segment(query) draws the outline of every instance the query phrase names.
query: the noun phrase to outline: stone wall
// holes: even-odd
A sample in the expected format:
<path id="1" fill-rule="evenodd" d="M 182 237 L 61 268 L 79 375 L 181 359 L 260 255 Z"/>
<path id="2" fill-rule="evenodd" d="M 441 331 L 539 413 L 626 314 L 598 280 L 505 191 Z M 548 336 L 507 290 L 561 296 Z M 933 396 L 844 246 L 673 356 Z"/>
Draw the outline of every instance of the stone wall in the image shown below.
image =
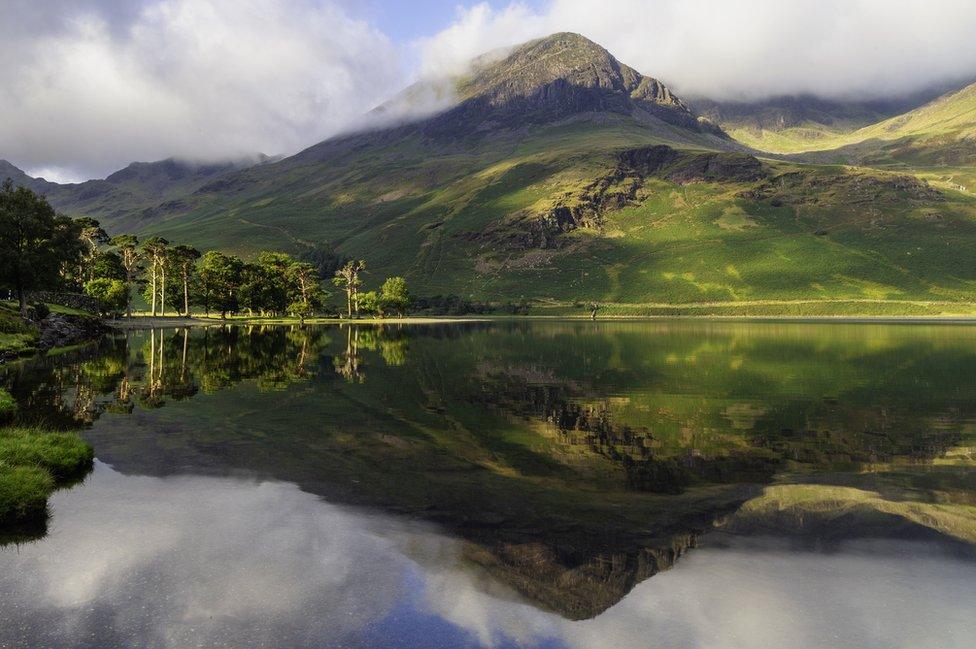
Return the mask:
<path id="1" fill-rule="evenodd" d="M 82 310 L 96 314 L 100 312 L 100 305 L 98 300 L 88 295 L 64 292 L 40 291 L 33 291 L 28 293 L 26 301 L 30 304 L 41 302 L 49 303 Z"/>

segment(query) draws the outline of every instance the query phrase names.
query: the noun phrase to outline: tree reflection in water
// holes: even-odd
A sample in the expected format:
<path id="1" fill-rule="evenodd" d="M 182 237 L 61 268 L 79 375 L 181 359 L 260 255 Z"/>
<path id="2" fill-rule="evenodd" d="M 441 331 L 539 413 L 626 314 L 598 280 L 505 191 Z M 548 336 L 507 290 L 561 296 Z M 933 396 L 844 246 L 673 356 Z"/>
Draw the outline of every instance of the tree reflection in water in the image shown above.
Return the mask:
<path id="1" fill-rule="evenodd" d="M 104 340 L 97 348 L 6 367 L 2 378 L 21 405 L 19 417 L 67 427 L 87 426 L 98 456 L 124 472 L 158 475 L 178 473 L 241 474 L 286 481 L 337 503 L 364 505 L 435 523 L 461 541 L 465 557 L 540 606 L 572 619 L 590 618 L 613 605 L 642 580 L 667 568 L 715 526 L 745 534 L 757 530 L 821 540 L 863 535 L 933 535 L 968 546 L 976 542 L 973 436 L 976 407 L 976 359 L 968 329 L 780 325 L 600 324 L 547 323 L 408 327 L 217 327 L 129 332 Z"/>

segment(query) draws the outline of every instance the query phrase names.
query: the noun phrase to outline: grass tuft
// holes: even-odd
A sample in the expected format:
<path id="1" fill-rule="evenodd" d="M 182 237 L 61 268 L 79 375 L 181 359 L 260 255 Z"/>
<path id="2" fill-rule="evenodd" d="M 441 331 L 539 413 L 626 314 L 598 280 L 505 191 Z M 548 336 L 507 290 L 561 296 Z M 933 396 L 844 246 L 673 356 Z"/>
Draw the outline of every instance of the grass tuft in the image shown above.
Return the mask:
<path id="1" fill-rule="evenodd" d="M 5 524 L 43 517 L 46 513 L 47 498 L 55 490 L 55 482 L 50 472 L 40 467 L 32 466 L 0 466 L 0 524 Z"/>
<path id="2" fill-rule="evenodd" d="M 15 413 L 17 409 L 16 403 L 12 396 L 6 390 L 0 389 L 0 420 L 5 420 Z"/>
<path id="3" fill-rule="evenodd" d="M 46 500 L 54 490 L 81 478 L 90 470 L 93 460 L 93 449 L 75 434 L 66 432 L 50 432 L 36 427 L 28 428 L 0 428 L 0 532 L 9 527 L 17 527 L 27 524 L 42 522 L 47 516 Z"/>

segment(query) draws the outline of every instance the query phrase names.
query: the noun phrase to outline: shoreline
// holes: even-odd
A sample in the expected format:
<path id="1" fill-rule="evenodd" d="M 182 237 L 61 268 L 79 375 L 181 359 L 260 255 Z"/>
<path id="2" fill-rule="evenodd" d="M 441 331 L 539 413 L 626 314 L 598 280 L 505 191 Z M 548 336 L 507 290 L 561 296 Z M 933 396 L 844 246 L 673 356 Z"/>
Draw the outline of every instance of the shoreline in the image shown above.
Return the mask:
<path id="1" fill-rule="evenodd" d="M 607 315 L 594 318 L 587 315 L 553 315 L 530 314 L 524 315 L 434 316 L 414 316 L 399 318 L 307 318 L 304 325 L 423 325 L 481 323 L 515 321 L 628 322 L 649 322 L 672 321 L 815 324 L 907 324 L 976 325 L 976 316 L 960 315 L 702 315 L 689 314 L 669 315 Z M 263 325 L 276 326 L 301 324 L 297 319 L 281 318 L 229 318 L 224 320 L 217 318 L 170 316 L 134 316 L 115 320 L 105 320 L 105 324 L 113 329 L 122 330 L 153 328 L 172 328 L 241 325 Z"/>

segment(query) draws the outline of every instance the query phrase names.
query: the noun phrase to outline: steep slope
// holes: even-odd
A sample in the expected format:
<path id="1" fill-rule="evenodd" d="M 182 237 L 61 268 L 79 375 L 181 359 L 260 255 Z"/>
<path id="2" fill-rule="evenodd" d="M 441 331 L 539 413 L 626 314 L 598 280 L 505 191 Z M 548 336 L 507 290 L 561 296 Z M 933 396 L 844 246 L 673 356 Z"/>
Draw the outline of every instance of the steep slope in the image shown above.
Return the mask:
<path id="1" fill-rule="evenodd" d="M 690 108 L 722 128 L 736 140 L 757 150 L 775 153 L 793 153 L 830 147 L 834 141 L 861 129 L 920 107 L 954 89 L 958 86 L 936 85 L 904 96 L 885 99 L 859 100 L 825 99 L 810 94 L 776 96 L 760 100 L 746 101 L 719 101 L 696 97 L 689 101 Z"/>
<path id="2" fill-rule="evenodd" d="M 657 80 L 643 75 L 616 60 L 607 50 L 577 34 L 561 33 L 523 45 L 497 62 L 476 62 L 473 73 L 457 82 L 458 105 L 431 120 L 425 127 L 426 133 L 449 134 L 478 132 L 504 127 L 519 127 L 527 124 L 550 123 L 578 114 L 603 112 L 631 116 L 650 124 L 657 120 L 696 132 L 722 136 L 720 129 L 699 120 L 667 87 Z"/>
<path id="3" fill-rule="evenodd" d="M 694 110 L 722 128 L 733 138 L 758 150 L 780 153 L 789 153 L 817 147 L 819 143 L 875 123 L 912 107 L 903 101 L 848 102 L 822 99 L 804 94 L 803 96 L 782 96 L 756 101 L 715 101 L 705 98 L 691 100 L 690 105 Z"/>
<path id="4" fill-rule="evenodd" d="M 942 96 L 916 109 L 855 131 L 829 143 L 837 154 L 855 158 L 868 164 L 891 161 L 920 166 L 944 165 L 957 166 L 976 164 L 976 83 Z"/>

